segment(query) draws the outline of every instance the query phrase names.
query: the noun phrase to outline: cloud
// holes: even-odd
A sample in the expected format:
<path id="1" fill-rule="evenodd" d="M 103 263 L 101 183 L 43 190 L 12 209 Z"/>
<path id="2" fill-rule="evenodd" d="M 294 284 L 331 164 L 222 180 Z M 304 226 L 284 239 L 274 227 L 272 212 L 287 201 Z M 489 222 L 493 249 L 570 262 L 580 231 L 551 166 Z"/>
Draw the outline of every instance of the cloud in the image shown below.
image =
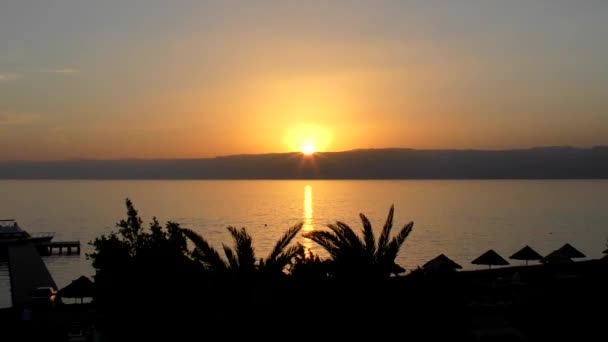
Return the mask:
<path id="1" fill-rule="evenodd" d="M 0 128 L 7 127 L 11 127 L 28 125 L 32 124 L 36 122 L 40 119 L 40 115 L 36 114 L 26 113 L 8 113 L 0 112 Z"/>
<path id="2" fill-rule="evenodd" d="M 24 72 L 27 73 L 41 73 L 61 75 L 67 75 L 74 74 L 78 72 L 76 69 L 70 68 L 57 68 L 53 69 L 49 68 L 45 68 L 41 69 L 35 69 Z M 20 79 L 24 77 L 24 73 L 12 72 L 0 72 L 0 83 L 14 81 Z"/>
<path id="3" fill-rule="evenodd" d="M 23 77 L 24 76 L 18 73 L 0 73 L 0 82 L 8 82 L 13 81 L 19 79 Z"/>
<path id="4" fill-rule="evenodd" d="M 41 69 L 37 71 L 40 72 L 45 73 L 62 74 L 72 74 L 77 72 L 77 70 L 70 68 L 60 68 L 56 69 Z"/>

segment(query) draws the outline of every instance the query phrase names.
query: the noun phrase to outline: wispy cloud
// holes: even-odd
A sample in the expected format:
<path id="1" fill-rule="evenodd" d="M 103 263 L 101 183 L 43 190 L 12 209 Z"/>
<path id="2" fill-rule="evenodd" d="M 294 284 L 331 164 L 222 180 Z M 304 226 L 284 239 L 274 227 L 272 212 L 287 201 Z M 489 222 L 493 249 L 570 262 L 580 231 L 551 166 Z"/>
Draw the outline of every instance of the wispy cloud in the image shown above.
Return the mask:
<path id="1" fill-rule="evenodd" d="M 9 127 L 29 125 L 36 123 L 40 119 L 40 115 L 36 114 L 28 113 L 18 113 L 4 112 L 0 112 L 0 127 Z"/>
<path id="2" fill-rule="evenodd" d="M 33 69 L 27 70 L 22 73 L 20 72 L 0 72 L 0 82 L 8 82 L 17 80 L 23 78 L 28 74 L 37 73 L 53 74 L 60 75 L 68 75 L 78 73 L 78 70 L 71 68 L 43 68 L 39 69 Z"/>
<path id="3" fill-rule="evenodd" d="M 61 74 L 72 74 L 77 73 L 77 70 L 70 68 L 59 68 L 57 69 L 39 69 L 38 72 L 46 73 Z"/>
<path id="4" fill-rule="evenodd" d="M 23 75 L 18 73 L 0 73 L 0 82 L 8 82 L 12 81 L 17 80 L 23 77 Z"/>

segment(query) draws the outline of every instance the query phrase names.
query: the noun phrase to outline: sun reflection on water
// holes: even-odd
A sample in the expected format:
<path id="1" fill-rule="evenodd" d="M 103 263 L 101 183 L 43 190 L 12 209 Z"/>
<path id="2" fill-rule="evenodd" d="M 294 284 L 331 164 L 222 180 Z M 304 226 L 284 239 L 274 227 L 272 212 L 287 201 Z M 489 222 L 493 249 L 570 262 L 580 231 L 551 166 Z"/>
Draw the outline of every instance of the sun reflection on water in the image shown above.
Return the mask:
<path id="1" fill-rule="evenodd" d="M 314 230 L 312 218 L 313 217 L 312 198 L 312 188 L 310 185 L 306 185 L 304 191 L 304 214 L 303 229 L 302 227 L 303 232 L 308 232 Z M 308 255 L 309 251 L 312 247 L 312 241 L 308 239 L 304 239 L 303 244 L 306 250 L 306 254 Z"/>

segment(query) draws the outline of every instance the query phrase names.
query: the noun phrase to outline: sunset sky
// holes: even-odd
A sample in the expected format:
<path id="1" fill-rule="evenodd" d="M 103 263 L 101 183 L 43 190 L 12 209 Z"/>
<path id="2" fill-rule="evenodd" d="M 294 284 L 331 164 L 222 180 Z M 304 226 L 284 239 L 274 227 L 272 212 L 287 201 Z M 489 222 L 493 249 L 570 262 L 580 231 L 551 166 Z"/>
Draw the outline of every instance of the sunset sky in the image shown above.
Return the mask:
<path id="1" fill-rule="evenodd" d="M 608 144 L 608 0 L 410 1 L 168 1 L 2 0 L 0 7 L 0 159 L 135 158 L 194 158 L 231 154 L 297 151 L 305 148 L 326 151 L 384 147 L 501 149 L 551 145 L 591 146 Z"/>

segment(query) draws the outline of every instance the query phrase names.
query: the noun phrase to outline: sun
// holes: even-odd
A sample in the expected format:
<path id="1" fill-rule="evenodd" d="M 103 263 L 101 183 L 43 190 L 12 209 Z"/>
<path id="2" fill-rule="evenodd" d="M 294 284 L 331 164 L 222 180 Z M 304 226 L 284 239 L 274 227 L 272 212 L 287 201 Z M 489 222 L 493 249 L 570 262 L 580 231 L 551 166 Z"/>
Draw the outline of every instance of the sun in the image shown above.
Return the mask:
<path id="1" fill-rule="evenodd" d="M 301 149 L 302 153 L 306 155 L 312 155 L 315 151 L 315 146 L 311 143 L 307 143 L 303 145 Z"/>
<path id="2" fill-rule="evenodd" d="M 315 124 L 297 124 L 287 131 L 284 139 L 289 151 L 299 151 L 305 155 L 312 155 L 319 152 L 325 152 L 330 144 L 331 138 L 331 133 L 329 129 Z"/>

